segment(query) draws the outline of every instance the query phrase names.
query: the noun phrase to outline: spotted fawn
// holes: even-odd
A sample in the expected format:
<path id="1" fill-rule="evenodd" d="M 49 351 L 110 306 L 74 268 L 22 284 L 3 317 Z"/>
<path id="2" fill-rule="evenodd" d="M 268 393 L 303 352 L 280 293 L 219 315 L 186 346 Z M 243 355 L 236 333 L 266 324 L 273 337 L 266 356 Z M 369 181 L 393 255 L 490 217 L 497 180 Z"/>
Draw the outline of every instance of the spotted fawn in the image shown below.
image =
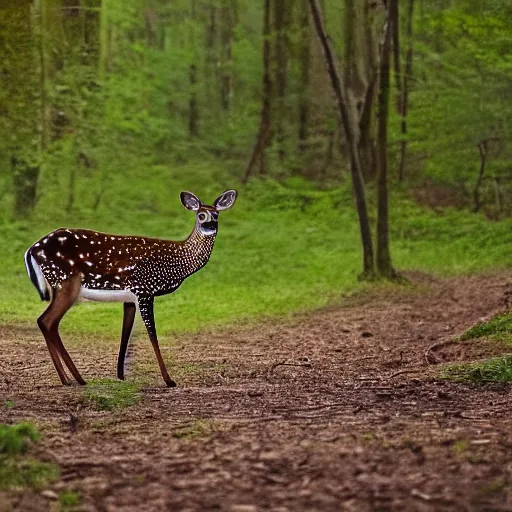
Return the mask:
<path id="1" fill-rule="evenodd" d="M 205 205 L 191 192 L 182 192 L 180 196 L 184 208 L 196 212 L 195 226 L 185 241 L 175 241 L 135 236 L 118 236 L 88 230 L 60 228 L 34 243 L 25 253 L 25 262 L 28 274 L 43 301 L 50 301 L 49 306 L 37 320 L 56 370 L 63 385 L 70 383 L 63 366 L 63 361 L 79 385 L 85 383 L 63 344 L 58 331 L 59 324 L 64 315 L 79 298 L 97 301 L 115 301 L 124 303 L 124 314 L 117 366 L 117 378 L 124 380 L 125 358 L 137 307 L 144 322 L 164 380 L 168 387 L 175 387 L 175 383 L 169 376 L 160 352 L 154 320 L 153 304 L 156 296 L 173 293 L 187 277 L 201 269 L 208 261 L 212 252 L 218 229 L 219 212 L 231 208 L 235 202 L 237 195 L 236 190 L 227 190 L 214 201 L 213 206 Z"/>

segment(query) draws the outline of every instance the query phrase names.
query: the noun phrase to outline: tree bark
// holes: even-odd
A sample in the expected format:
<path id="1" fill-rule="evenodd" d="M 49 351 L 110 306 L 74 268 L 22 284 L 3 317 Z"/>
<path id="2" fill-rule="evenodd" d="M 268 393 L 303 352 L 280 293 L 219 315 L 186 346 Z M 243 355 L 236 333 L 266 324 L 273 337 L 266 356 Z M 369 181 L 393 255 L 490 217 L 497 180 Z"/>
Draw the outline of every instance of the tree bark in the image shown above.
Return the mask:
<path id="1" fill-rule="evenodd" d="M 198 128 L 199 114 L 197 95 L 197 66 L 194 61 L 189 64 L 189 81 L 190 87 L 189 98 L 188 121 L 188 127 L 190 136 L 197 137 L 199 132 Z M 195 0 L 191 0 L 191 17 L 194 22 L 196 13 L 195 8 Z M 195 60 L 195 55 L 191 58 Z M 195 35 L 192 32 L 192 37 Z"/>
<path id="2" fill-rule="evenodd" d="M 370 0 L 361 0 L 363 13 L 361 23 L 364 28 L 364 34 L 363 41 L 361 45 L 364 49 L 364 53 L 365 57 L 361 72 L 365 77 L 365 87 L 358 110 L 359 120 L 359 134 L 358 147 L 360 156 L 363 175 L 365 182 L 369 182 L 375 179 L 377 172 L 377 168 L 375 146 L 375 122 L 373 113 L 376 96 L 378 72 L 378 45 L 375 28 L 377 16 L 375 12 L 377 8 L 375 3 Z"/>
<path id="3" fill-rule="evenodd" d="M 482 205 L 480 198 L 480 189 L 484 176 L 486 164 L 487 156 L 487 140 L 479 142 L 478 147 L 480 155 L 480 165 L 478 177 L 475 186 L 473 193 L 473 202 L 474 200 L 473 212 L 476 213 L 479 211 Z"/>
<path id="4" fill-rule="evenodd" d="M 414 0 L 409 0 L 408 4 L 407 21 L 407 28 L 406 32 L 407 36 L 407 49 L 406 60 L 401 93 L 402 97 L 400 102 L 401 112 L 400 110 L 401 120 L 401 135 L 400 150 L 399 169 L 398 176 L 399 182 L 403 182 L 405 171 L 405 164 L 407 145 L 407 125 L 408 107 L 409 81 L 412 77 L 413 55 L 413 18 Z"/>
<path id="5" fill-rule="evenodd" d="M 274 3 L 274 57 L 273 68 L 275 79 L 275 99 L 274 103 L 275 107 L 275 140 L 280 161 L 285 158 L 284 142 L 285 138 L 286 94 L 288 76 L 287 72 L 288 58 L 287 31 L 287 10 L 290 9 L 289 0 L 275 0 Z"/>
<path id="6" fill-rule="evenodd" d="M 221 96 L 221 106 L 224 111 L 230 110 L 233 85 L 232 41 L 235 17 L 236 13 L 236 3 L 226 2 L 221 11 L 222 20 L 221 33 L 221 60 L 220 64 L 221 72 L 220 90 Z"/>
<path id="7" fill-rule="evenodd" d="M 199 132 L 198 127 L 199 113 L 197 97 L 197 67 L 193 62 L 189 67 L 189 79 L 190 83 L 189 104 L 189 109 L 188 124 L 189 134 L 193 137 L 197 137 Z"/>
<path id="8" fill-rule="evenodd" d="M 99 53 L 99 77 L 101 81 L 104 78 L 106 73 L 109 71 L 110 67 L 111 40 L 109 8 L 110 0 L 101 0 L 100 23 L 100 38 Z"/>
<path id="9" fill-rule="evenodd" d="M 205 46 L 205 73 L 204 88 L 205 94 L 209 107 L 210 115 L 218 116 L 218 110 L 217 83 L 221 82 L 219 75 L 219 68 L 221 64 L 220 51 L 217 44 L 218 40 L 218 26 L 219 22 L 218 17 L 218 10 L 216 4 L 210 3 L 208 17 L 208 24 L 206 29 Z"/>
<path id="10" fill-rule="evenodd" d="M 304 152 L 307 146 L 308 133 L 309 129 L 309 100 L 310 78 L 310 34 L 309 11 L 308 0 L 301 0 L 300 28 L 300 49 L 299 53 L 300 65 L 300 86 L 298 98 L 299 123 L 298 138 L 298 148 L 299 152 Z"/>
<path id="11" fill-rule="evenodd" d="M 396 278 L 396 273 L 392 266 L 389 244 L 389 239 L 387 165 L 387 142 L 389 103 L 389 88 L 391 35 L 393 31 L 393 13 L 397 0 L 388 0 L 388 14 L 381 47 L 378 102 L 377 139 L 378 155 L 377 196 L 377 270 L 381 276 L 389 279 Z"/>
<path id="12" fill-rule="evenodd" d="M 242 183 L 246 183 L 252 174 L 254 167 L 259 159 L 260 165 L 260 173 L 264 174 L 266 171 L 265 152 L 266 148 L 270 145 L 272 137 L 271 126 L 271 99 L 273 86 L 270 73 L 270 10 L 271 4 L 270 0 L 265 0 L 263 31 L 263 63 L 264 67 L 263 78 L 263 97 L 258 136 L 249 162 L 243 177 Z"/>
<path id="13" fill-rule="evenodd" d="M 335 94 L 340 124 L 344 131 L 350 154 L 351 172 L 355 201 L 359 219 L 360 231 L 363 253 L 363 277 L 372 277 L 374 273 L 374 262 L 373 245 L 366 201 L 365 192 L 358 152 L 356 136 L 354 128 L 354 121 L 351 117 L 351 113 L 348 103 L 345 87 L 336 68 L 335 62 L 325 29 L 317 0 L 309 0 L 311 10 L 317 32 L 324 52 L 328 74 Z"/>
<path id="14" fill-rule="evenodd" d="M 391 22 L 394 71 L 396 93 L 395 106 L 397 113 L 402 114 L 402 105 L 401 107 L 402 98 L 403 78 L 401 72 L 400 40 L 399 13 L 399 9 L 398 0 L 391 2 L 390 20 Z"/>

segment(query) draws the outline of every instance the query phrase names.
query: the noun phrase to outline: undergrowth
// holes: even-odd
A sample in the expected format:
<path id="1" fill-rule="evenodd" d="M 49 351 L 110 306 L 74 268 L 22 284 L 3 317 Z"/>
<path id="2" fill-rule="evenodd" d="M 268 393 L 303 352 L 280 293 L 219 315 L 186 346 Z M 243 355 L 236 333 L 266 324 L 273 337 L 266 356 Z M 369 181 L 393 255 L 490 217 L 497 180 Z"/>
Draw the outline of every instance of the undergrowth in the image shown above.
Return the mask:
<path id="1" fill-rule="evenodd" d="M 59 475 L 58 467 L 53 464 L 39 461 L 27 455 L 30 446 L 38 441 L 40 437 L 38 430 L 30 423 L 20 423 L 12 425 L 0 424 L 0 490 L 5 490 L 13 488 L 32 488 L 39 489 L 48 483 L 57 479 Z"/>
<path id="2" fill-rule="evenodd" d="M 484 361 L 453 365 L 448 365 L 442 370 L 440 375 L 442 379 L 452 380 L 460 382 L 512 382 L 512 355 L 506 355 L 500 357 L 492 358 Z"/>
<path id="3" fill-rule="evenodd" d="M 485 337 L 492 340 L 507 342 L 512 342 L 512 312 L 508 312 L 496 316 L 485 322 L 480 322 L 463 333 L 458 339 L 462 341 L 470 340 Z"/>
<path id="4" fill-rule="evenodd" d="M 445 379 L 466 382 L 508 382 L 512 381 L 512 355 L 505 355 L 482 361 L 469 363 L 448 365 L 442 369 L 440 376 Z M 507 344 L 512 343 L 512 312 L 507 312 L 495 316 L 487 321 L 478 323 L 467 330 L 456 339 L 456 341 L 465 341 L 474 340 L 477 344 L 480 337 L 489 340 Z"/>

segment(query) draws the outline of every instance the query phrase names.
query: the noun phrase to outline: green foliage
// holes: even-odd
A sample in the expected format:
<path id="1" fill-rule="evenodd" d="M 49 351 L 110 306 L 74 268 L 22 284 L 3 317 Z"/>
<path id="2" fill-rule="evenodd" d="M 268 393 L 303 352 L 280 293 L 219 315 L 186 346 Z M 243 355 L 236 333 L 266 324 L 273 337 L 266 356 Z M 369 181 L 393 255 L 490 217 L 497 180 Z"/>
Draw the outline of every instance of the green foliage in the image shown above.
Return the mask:
<path id="1" fill-rule="evenodd" d="M 504 313 L 496 316 L 486 322 L 481 322 L 469 329 L 458 338 L 463 341 L 479 338 L 484 336 L 494 340 L 512 342 L 512 313 Z"/>
<path id="2" fill-rule="evenodd" d="M 407 171 L 410 177 L 422 183 L 429 180 L 440 186 L 451 188 L 470 205 L 480 166 L 479 142 L 487 140 L 486 167 L 481 189 L 481 196 L 487 212 L 496 215 L 498 207 L 511 214 L 512 191 L 509 161 L 512 155 L 510 141 L 512 134 L 512 111 L 510 99 L 510 83 L 512 76 L 512 27 L 506 22 L 511 4 L 500 0 L 488 0 L 477 3 L 467 0 L 460 2 L 445 2 L 443 6 L 431 4 L 426 8 L 417 9 L 414 44 L 415 59 L 413 68 L 414 82 L 411 86 L 408 141 L 411 152 L 411 162 L 420 160 L 421 164 L 413 164 Z M 399 118 L 390 123 L 396 141 L 399 137 Z M 497 186 L 500 192 L 502 205 L 498 205 Z"/>
<path id="3" fill-rule="evenodd" d="M 512 381 L 512 356 L 503 356 L 501 357 L 493 358 L 485 361 L 466 364 L 454 365 L 448 365 L 440 373 L 440 378 L 462 382 L 475 382 L 479 383 L 494 382 L 508 382 Z"/>
<path id="4" fill-rule="evenodd" d="M 82 500 L 82 496 L 78 491 L 70 489 L 65 489 L 59 493 L 59 503 L 63 512 L 71 511 L 81 504 Z"/>
<path id="5" fill-rule="evenodd" d="M 38 431 L 32 424 L 26 423 L 21 423 L 12 425 L 0 424 L 0 490 L 4 490 L 16 487 L 24 487 L 39 488 L 58 477 L 58 469 L 55 465 L 38 461 L 24 456 L 31 443 L 37 442 L 41 436 Z"/>
<path id="6" fill-rule="evenodd" d="M 0 455 L 0 490 L 7 490 L 13 488 L 23 488 L 25 487 L 39 489 L 58 478 L 59 474 L 58 468 L 53 464 L 42 462 L 28 458 L 14 457 L 8 458 L 4 456 Z"/>
<path id="7" fill-rule="evenodd" d="M 470 447 L 469 443 L 467 439 L 460 439 L 453 443 L 452 447 L 451 448 L 453 452 L 457 457 L 461 457 L 467 454 L 468 451 Z"/>
<path id="8" fill-rule="evenodd" d="M 16 454 L 25 453 L 31 442 L 39 441 L 40 435 L 36 428 L 31 423 L 20 423 L 12 425 L 0 424 L 0 454 Z"/>
<path id="9" fill-rule="evenodd" d="M 111 411 L 117 409 L 123 409 L 136 404 L 140 399 L 140 391 L 141 387 L 140 383 L 129 381 L 123 381 L 108 379 L 92 379 L 88 383 L 83 392 L 86 399 L 98 409 L 105 411 Z"/>

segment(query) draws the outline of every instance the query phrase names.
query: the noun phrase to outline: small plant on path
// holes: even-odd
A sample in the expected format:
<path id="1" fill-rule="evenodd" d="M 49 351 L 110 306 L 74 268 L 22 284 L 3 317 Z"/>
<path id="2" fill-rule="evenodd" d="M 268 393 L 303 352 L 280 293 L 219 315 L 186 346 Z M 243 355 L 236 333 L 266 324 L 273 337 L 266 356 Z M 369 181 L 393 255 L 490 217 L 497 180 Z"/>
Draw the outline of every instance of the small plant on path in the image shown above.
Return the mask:
<path id="1" fill-rule="evenodd" d="M 6 490 L 14 487 L 18 488 L 29 487 L 38 489 L 42 487 L 46 484 L 57 479 L 59 474 L 58 469 L 54 464 L 42 462 L 26 456 L 25 455 L 31 444 L 36 443 L 40 437 L 38 430 L 31 423 L 21 423 L 12 425 L 0 424 L 0 490 Z"/>

